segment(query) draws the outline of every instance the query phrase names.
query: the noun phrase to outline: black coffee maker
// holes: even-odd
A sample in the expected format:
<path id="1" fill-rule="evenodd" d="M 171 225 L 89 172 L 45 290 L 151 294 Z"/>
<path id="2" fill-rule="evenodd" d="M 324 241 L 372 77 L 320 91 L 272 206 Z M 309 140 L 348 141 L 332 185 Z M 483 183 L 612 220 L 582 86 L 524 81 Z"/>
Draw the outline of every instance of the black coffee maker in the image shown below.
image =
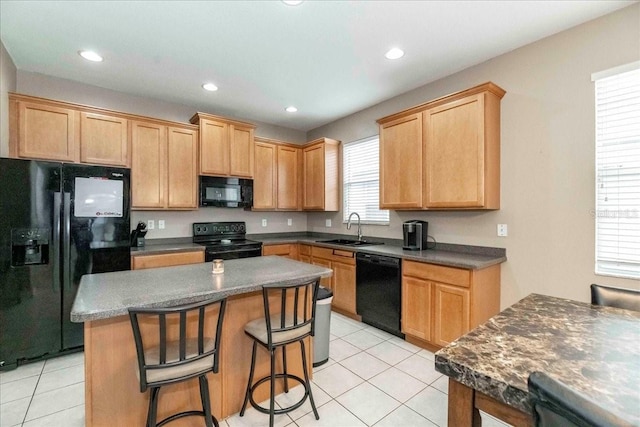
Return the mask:
<path id="1" fill-rule="evenodd" d="M 136 229 L 131 231 L 131 247 L 145 247 L 145 236 L 147 232 L 146 227 L 146 223 L 141 220 L 138 224 Z"/>
<path id="2" fill-rule="evenodd" d="M 408 250 L 427 250 L 427 244 L 428 222 L 420 220 L 411 220 L 403 223 L 403 237 L 404 241 L 403 245 L 403 249 Z"/>

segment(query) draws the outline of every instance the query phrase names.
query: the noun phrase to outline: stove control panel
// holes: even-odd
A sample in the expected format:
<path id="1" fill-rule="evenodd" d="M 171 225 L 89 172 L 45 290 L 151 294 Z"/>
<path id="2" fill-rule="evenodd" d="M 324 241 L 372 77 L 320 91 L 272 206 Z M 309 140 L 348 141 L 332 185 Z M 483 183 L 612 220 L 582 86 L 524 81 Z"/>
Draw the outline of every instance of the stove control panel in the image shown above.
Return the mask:
<path id="1" fill-rule="evenodd" d="M 246 226 L 245 222 L 212 222 L 210 223 L 193 223 L 193 236 L 219 236 L 233 234 L 246 234 Z"/>

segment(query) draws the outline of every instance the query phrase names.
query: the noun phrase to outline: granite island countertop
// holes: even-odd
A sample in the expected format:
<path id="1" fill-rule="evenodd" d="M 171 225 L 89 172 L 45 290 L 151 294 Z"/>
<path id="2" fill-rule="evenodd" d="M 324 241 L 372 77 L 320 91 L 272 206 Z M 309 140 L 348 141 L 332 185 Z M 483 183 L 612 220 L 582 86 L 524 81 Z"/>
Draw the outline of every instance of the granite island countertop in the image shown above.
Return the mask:
<path id="1" fill-rule="evenodd" d="M 71 322 L 84 322 L 108 318 L 127 314 L 130 307 L 155 307 L 176 305 L 199 301 L 214 297 L 221 297 L 258 291 L 266 284 L 279 283 L 298 283 L 320 277 L 328 277 L 332 275 L 332 270 L 327 268 L 300 262 L 277 256 L 267 256 L 224 261 L 224 274 L 212 274 L 212 262 L 180 266 L 84 275 L 81 280 L 71 313 Z"/>
<path id="2" fill-rule="evenodd" d="M 608 410 L 636 425 L 640 425 L 640 312 L 598 306 L 570 300 L 535 294 L 531 294 L 436 353 L 435 362 L 436 370 L 463 384 L 526 413 L 532 413 L 528 398 L 527 379 L 531 372 L 542 371 L 597 402 Z"/>

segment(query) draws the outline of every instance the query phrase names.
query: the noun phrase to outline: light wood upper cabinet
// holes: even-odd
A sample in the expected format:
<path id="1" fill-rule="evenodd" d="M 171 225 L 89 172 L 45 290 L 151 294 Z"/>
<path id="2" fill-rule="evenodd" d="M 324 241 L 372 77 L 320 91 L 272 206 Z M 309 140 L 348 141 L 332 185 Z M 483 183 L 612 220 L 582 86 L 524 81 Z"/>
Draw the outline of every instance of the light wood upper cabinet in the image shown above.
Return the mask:
<path id="1" fill-rule="evenodd" d="M 283 210 L 294 211 L 300 209 L 300 200 L 299 196 L 301 160 L 301 148 L 282 142 L 256 137 L 255 142 L 254 189 L 254 210 Z"/>
<path id="2" fill-rule="evenodd" d="M 381 192 L 380 203 L 382 208 L 403 209 L 500 209 L 500 101 L 506 91 L 492 83 L 486 83 L 467 90 L 443 97 L 378 120 L 380 125 L 381 169 Z"/>
<path id="3" fill-rule="evenodd" d="M 300 174 L 301 166 L 301 148 L 288 146 L 278 145 L 277 148 L 277 208 L 280 210 L 298 210 L 300 206 L 299 188 L 301 184 Z"/>
<path id="4" fill-rule="evenodd" d="M 168 127 L 167 169 L 168 208 L 185 209 L 196 209 L 198 206 L 198 183 L 197 160 L 198 132 L 193 129 L 188 129 L 176 127 Z"/>
<path id="5" fill-rule="evenodd" d="M 191 123 L 200 125 L 200 174 L 216 176 L 231 176 L 245 178 L 253 178 L 254 150 L 254 125 L 248 123 L 240 122 L 202 113 L 197 113 L 190 119 Z"/>
<path id="6" fill-rule="evenodd" d="M 275 210 L 277 206 L 277 148 L 275 144 L 260 141 L 256 138 L 255 147 L 255 164 L 253 196 L 253 209 L 258 210 Z"/>
<path id="7" fill-rule="evenodd" d="M 132 208 L 164 208 L 166 204 L 166 180 L 167 172 L 166 168 L 167 150 L 166 127 L 158 124 L 135 121 L 131 123 L 132 129 L 132 163 L 131 172 Z"/>
<path id="8" fill-rule="evenodd" d="M 78 161 L 78 146 L 80 123 L 80 116 L 77 110 L 43 100 L 10 94 L 10 156 L 13 157 L 74 162 Z"/>
<path id="9" fill-rule="evenodd" d="M 340 207 L 339 196 L 339 172 L 338 168 L 339 158 L 339 142 L 325 137 L 307 144 L 303 149 L 303 210 L 337 211 Z"/>
<path id="10" fill-rule="evenodd" d="M 132 209 L 197 209 L 197 142 L 198 132 L 191 127 L 182 128 L 153 122 L 133 121 L 131 125 L 132 143 L 132 162 L 131 173 Z"/>
<path id="11" fill-rule="evenodd" d="M 83 112 L 80 115 L 81 119 L 80 124 L 80 161 L 84 163 L 89 163 L 107 165 L 129 166 L 129 160 L 128 120 L 121 117 L 93 113 Z"/>
<path id="12" fill-rule="evenodd" d="M 380 209 L 422 209 L 422 115 L 417 113 L 380 125 Z"/>

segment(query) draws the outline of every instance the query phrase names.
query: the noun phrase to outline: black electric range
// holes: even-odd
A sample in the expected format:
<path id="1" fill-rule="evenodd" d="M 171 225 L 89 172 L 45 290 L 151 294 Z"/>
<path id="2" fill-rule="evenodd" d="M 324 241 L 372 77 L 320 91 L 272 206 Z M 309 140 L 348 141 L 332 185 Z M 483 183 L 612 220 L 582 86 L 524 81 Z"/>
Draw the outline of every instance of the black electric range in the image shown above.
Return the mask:
<path id="1" fill-rule="evenodd" d="M 245 222 L 211 222 L 207 223 L 193 223 L 193 242 L 205 246 L 205 262 L 209 262 L 215 259 L 221 259 L 225 260 L 261 256 L 262 252 L 262 243 L 257 241 L 250 240 L 245 238 L 246 232 L 246 226 Z"/>

